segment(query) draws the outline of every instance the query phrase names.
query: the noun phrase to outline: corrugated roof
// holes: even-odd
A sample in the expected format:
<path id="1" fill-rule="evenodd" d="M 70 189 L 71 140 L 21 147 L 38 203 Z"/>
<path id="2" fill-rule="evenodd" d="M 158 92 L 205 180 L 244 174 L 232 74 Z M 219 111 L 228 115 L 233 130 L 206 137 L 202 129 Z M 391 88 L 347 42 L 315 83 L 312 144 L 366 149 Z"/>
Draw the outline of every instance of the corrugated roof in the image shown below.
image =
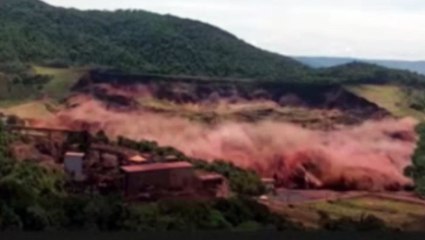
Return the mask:
<path id="1" fill-rule="evenodd" d="M 159 163 L 154 163 L 142 165 L 135 165 L 125 166 L 121 167 L 121 170 L 127 173 L 140 172 L 154 171 L 165 170 L 173 169 L 186 168 L 190 168 L 194 167 L 190 163 L 181 161 L 179 162 Z"/>

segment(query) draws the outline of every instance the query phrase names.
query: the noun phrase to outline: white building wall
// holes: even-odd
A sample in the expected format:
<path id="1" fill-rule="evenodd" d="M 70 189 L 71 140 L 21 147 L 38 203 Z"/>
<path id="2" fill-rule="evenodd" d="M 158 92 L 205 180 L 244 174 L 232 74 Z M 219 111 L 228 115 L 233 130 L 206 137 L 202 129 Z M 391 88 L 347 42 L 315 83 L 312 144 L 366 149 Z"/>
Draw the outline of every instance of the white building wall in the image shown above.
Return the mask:
<path id="1" fill-rule="evenodd" d="M 82 154 L 77 155 L 75 154 L 66 154 L 65 156 L 64 163 L 65 171 L 69 174 L 73 176 L 73 179 L 79 181 L 84 179 L 83 166 L 83 161 L 84 155 Z"/>

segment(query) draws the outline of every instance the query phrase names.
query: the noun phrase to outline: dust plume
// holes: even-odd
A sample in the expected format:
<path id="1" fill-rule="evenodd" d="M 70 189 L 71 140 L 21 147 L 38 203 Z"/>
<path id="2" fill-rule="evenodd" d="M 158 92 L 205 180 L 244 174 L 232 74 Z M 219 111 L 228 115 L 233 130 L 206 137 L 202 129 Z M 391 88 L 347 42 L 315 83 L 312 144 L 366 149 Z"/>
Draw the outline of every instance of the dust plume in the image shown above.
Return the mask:
<path id="1" fill-rule="evenodd" d="M 309 130 L 293 124 L 269 121 L 264 121 L 257 123 L 246 123 L 230 122 L 212 126 L 195 123 L 185 119 L 140 111 L 131 111 L 121 112 L 107 109 L 102 103 L 94 101 L 86 101 L 76 107 L 64 110 L 47 124 L 51 125 L 74 126 L 79 122 L 87 122 L 92 123 L 92 127 L 103 130 L 112 137 L 122 135 L 136 140 L 145 139 L 157 141 L 161 145 L 172 146 L 182 151 L 189 156 L 210 160 L 223 159 L 230 161 L 241 167 L 254 170 L 264 177 L 275 177 L 281 186 L 291 187 L 363 190 L 398 190 L 411 185 L 412 181 L 403 175 L 403 169 L 410 164 L 410 160 L 416 144 L 416 135 L 414 131 L 415 121 L 411 119 L 370 121 L 358 126 L 344 127 L 338 130 L 329 131 Z"/>

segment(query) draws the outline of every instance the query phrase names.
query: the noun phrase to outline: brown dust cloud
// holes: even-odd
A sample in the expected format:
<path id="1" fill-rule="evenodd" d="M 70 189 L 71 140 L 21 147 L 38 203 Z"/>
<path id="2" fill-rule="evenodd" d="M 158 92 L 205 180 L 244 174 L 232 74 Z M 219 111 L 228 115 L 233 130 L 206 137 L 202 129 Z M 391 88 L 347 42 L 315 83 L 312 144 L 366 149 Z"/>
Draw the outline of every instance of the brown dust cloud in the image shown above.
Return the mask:
<path id="1" fill-rule="evenodd" d="M 77 107 L 63 110 L 47 123 L 50 127 L 54 125 L 72 127 L 75 122 L 82 121 L 92 123 L 112 137 L 123 136 L 137 140 L 145 139 L 156 141 L 161 145 L 175 147 L 189 156 L 208 160 L 223 159 L 243 168 L 254 170 L 263 177 L 275 177 L 282 187 L 304 187 L 334 189 L 365 190 L 400 190 L 411 185 L 412 181 L 403 175 L 404 168 L 410 164 L 412 155 L 416 145 L 416 135 L 414 131 L 415 121 L 407 118 L 399 120 L 387 119 L 376 121 L 367 121 L 358 126 L 344 127 L 338 130 L 326 131 L 306 129 L 294 124 L 280 122 L 266 121 L 251 123 L 228 122 L 213 126 L 192 122 L 184 118 L 167 116 L 141 111 L 122 112 L 109 110 L 99 102 L 87 101 Z"/>

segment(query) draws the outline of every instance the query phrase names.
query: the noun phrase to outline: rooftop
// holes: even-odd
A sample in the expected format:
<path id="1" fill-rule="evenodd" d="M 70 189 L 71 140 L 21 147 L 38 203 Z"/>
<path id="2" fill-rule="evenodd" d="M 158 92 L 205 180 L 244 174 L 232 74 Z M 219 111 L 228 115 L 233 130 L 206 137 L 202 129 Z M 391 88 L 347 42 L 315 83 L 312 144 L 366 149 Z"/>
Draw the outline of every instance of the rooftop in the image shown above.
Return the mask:
<path id="1" fill-rule="evenodd" d="M 65 155 L 65 157 L 84 157 L 85 154 L 81 152 L 66 152 Z"/>
<path id="2" fill-rule="evenodd" d="M 135 155 L 131 157 L 130 156 L 129 161 L 133 162 L 137 162 L 138 163 L 147 161 L 148 160 L 144 157 L 140 155 Z"/>
<path id="3" fill-rule="evenodd" d="M 215 173 L 206 172 L 202 171 L 197 171 L 196 174 L 199 180 L 200 179 L 202 181 L 209 181 L 222 180 L 223 178 L 223 176 L 219 174 Z"/>
<path id="4" fill-rule="evenodd" d="M 271 178 L 262 178 L 261 181 L 262 183 L 267 184 L 274 184 L 275 183 L 275 179 Z"/>
<path id="5" fill-rule="evenodd" d="M 50 132 L 56 132 L 73 133 L 81 133 L 78 131 L 76 131 L 72 129 L 66 128 L 54 127 L 56 128 L 42 127 L 24 126 L 13 125 L 8 127 L 15 130 L 27 130 L 31 131 Z M 27 119 L 25 119 L 25 121 L 30 121 Z"/>
<path id="6" fill-rule="evenodd" d="M 135 150 L 123 147 L 106 144 L 92 144 L 91 148 L 92 150 L 101 151 L 106 153 L 119 154 L 124 156 L 128 158 L 135 157 L 133 156 L 139 155 L 139 152 Z"/>
<path id="7" fill-rule="evenodd" d="M 180 162 L 159 163 L 154 163 L 142 165 L 136 165 L 124 166 L 120 169 L 126 173 L 143 172 L 156 171 L 165 170 L 180 169 L 189 168 L 193 168 L 192 164 L 191 164 L 187 162 L 180 161 Z"/>

